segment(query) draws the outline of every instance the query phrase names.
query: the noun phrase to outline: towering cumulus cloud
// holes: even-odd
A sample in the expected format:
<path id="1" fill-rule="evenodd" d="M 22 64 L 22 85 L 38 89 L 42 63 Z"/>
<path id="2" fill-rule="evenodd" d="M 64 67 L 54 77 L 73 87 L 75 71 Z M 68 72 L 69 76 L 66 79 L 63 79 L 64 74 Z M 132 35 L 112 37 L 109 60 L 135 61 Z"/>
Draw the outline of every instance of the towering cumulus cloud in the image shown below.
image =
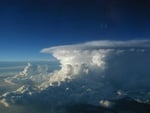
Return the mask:
<path id="1" fill-rule="evenodd" d="M 25 65 L 25 67 L 23 71 L 19 73 L 20 74 L 16 76 L 27 76 L 29 69 L 31 65 L 29 62 L 26 67 Z"/>
<path id="2" fill-rule="evenodd" d="M 129 79 L 127 85 L 128 83 L 133 84 L 135 83 L 130 83 L 130 80 L 127 76 L 130 76 L 130 78 L 134 78 L 136 80 L 133 82 L 138 81 L 139 77 L 141 77 L 141 73 L 146 75 L 148 78 L 148 67 L 150 63 L 149 56 L 150 45 L 150 41 L 146 40 L 133 40 L 129 41 L 95 41 L 72 45 L 68 45 L 52 47 L 41 50 L 42 53 L 48 53 L 53 54 L 53 56 L 59 60 L 61 64 L 61 70 L 57 71 L 55 71 L 49 81 L 50 85 L 52 85 L 52 83 L 57 82 L 60 84 L 61 81 L 69 80 L 75 78 L 79 76 L 89 75 L 93 76 L 95 75 L 99 77 L 105 77 L 108 79 L 112 78 L 112 82 L 117 80 L 118 78 L 121 81 L 125 79 Z"/>
<path id="3" fill-rule="evenodd" d="M 24 103 L 28 105 L 28 103 L 44 105 L 58 106 L 63 105 L 68 105 L 76 103 L 82 103 L 96 105 L 100 105 L 104 107 L 109 107 L 115 105 L 107 100 L 122 98 L 120 97 L 128 96 L 138 101 L 143 102 L 150 102 L 150 89 L 149 91 L 150 84 L 149 79 L 150 81 L 150 40 L 132 40 L 130 41 L 95 41 L 78 44 L 70 45 L 59 46 L 42 49 L 41 52 L 51 54 L 60 62 L 60 67 L 50 72 L 46 71 L 49 69 L 44 69 L 44 73 L 42 70 L 42 76 L 40 73 L 41 82 L 35 82 L 37 78 L 38 74 L 34 75 L 29 73 L 25 80 L 30 79 L 34 83 L 34 86 L 24 85 L 22 87 L 15 91 L 5 94 L 0 97 L 1 101 L 6 107 L 7 103 Z M 29 63 L 24 70 L 21 75 L 25 75 L 28 71 L 29 66 L 32 71 L 32 65 L 31 68 Z M 23 78 L 18 80 L 24 80 Z"/>

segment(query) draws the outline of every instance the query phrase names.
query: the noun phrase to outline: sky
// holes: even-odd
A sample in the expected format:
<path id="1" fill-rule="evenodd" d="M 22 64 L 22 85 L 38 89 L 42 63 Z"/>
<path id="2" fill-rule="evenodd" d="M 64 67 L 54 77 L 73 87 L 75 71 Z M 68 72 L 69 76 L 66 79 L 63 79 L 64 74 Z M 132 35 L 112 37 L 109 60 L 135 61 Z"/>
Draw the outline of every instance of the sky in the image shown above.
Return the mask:
<path id="1" fill-rule="evenodd" d="M 40 53 L 40 50 L 44 48 L 53 46 L 80 43 L 93 40 L 124 40 L 145 39 L 149 39 L 150 33 L 150 4 L 149 0 L 6 0 L 2 1 L 2 0 L 0 2 L 0 61 L 16 61 L 39 60 L 45 60 L 50 59 L 50 55 Z"/>

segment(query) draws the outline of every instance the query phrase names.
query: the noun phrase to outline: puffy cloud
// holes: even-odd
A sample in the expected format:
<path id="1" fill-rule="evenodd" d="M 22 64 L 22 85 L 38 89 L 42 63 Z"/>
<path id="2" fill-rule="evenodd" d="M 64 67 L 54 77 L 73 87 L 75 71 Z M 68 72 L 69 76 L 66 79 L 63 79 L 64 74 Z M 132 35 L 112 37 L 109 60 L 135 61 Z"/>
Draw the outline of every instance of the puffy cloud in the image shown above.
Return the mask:
<path id="1" fill-rule="evenodd" d="M 108 108 L 112 107 L 114 103 L 111 102 L 107 100 L 102 100 L 99 102 L 101 106 Z"/>
<path id="2" fill-rule="evenodd" d="M 27 75 L 28 76 L 31 65 L 31 63 L 27 63 L 27 64 L 23 69 L 23 71 L 21 71 L 14 76 L 9 77 L 4 79 L 4 81 L 12 85 L 15 85 L 16 83 L 17 82 L 22 79 L 22 80 L 27 79 Z"/>
<path id="3" fill-rule="evenodd" d="M 48 53 L 53 55 L 60 63 L 60 69 L 57 69 L 52 72 L 47 72 L 47 67 L 43 67 L 38 66 L 37 70 L 39 71 L 36 75 L 40 74 L 40 77 L 29 76 L 34 82 L 37 79 L 41 78 L 42 83 L 37 85 L 36 88 L 29 88 L 24 86 L 13 92 L 1 97 L 2 99 L 9 98 L 6 100 L 14 100 L 9 103 L 16 103 L 21 101 L 26 102 L 32 100 L 33 103 L 42 103 L 44 106 L 44 103 L 52 105 L 62 105 L 73 102 L 76 103 L 81 103 L 85 102 L 86 103 L 100 105 L 106 107 L 110 107 L 114 104 L 106 100 L 117 98 L 121 98 L 127 95 L 131 97 L 135 97 L 135 95 L 139 97 L 141 91 L 146 91 L 150 86 L 149 80 L 150 76 L 149 77 L 150 71 L 149 69 L 150 65 L 150 41 L 146 40 L 134 40 L 130 41 L 98 41 L 90 42 L 79 44 L 59 46 L 47 48 L 40 51 L 43 53 Z M 149 96 L 142 96 L 142 100 L 146 100 L 149 99 Z M 142 93 L 146 94 L 147 92 Z M 43 74 L 44 78 L 42 76 Z"/>
<path id="4" fill-rule="evenodd" d="M 4 106 L 7 107 L 9 107 L 9 105 L 6 101 L 6 99 L 2 99 L 1 101 L 0 99 L 0 103 Z"/>
<path id="5" fill-rule="evenodd" d="M 50 84 L 53 82 L 59 82 L 67 80 L 65 79 L 69 79 L 73 78 L 78 75 L 87 74 L 90 72 L 96 73 L 100 75 L 102 75 L 102 73 L 108 65 L 109 64 L 108 59 L 115 57 L 117 58 L 117 55 L 120 55 L 125 53 L 127 54 L 128 53 L 131 58 L 131 52 L 134 52 L 137 56 L 138 54 L 149 50 L 150 46 L 150 41 L 148 40 L 131 40 L 129 41 L 95 41 L 78 44 L 70 45 L 59 46 L 47 48 L 41 50 L 42 53 L 48 53 L 52 54 L 55 58 L 59 60 L 61 64 L 61 70 L 55 72 L 49 80 Z"/>
<path id="6" fill-rule="evenodd" d="M 20 72 L 17 76 L 27 76 L 29 70 L 31 66 L 31 63 L 28 63 L 24 68 L 24 70 Z"/>

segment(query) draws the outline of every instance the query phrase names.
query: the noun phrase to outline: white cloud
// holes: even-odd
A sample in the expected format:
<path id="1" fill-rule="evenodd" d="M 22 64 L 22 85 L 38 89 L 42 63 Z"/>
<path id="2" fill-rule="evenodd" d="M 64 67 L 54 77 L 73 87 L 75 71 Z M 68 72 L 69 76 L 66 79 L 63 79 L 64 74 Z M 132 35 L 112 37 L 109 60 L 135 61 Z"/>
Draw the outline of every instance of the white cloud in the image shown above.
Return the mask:
<path id="1" fill-rule="evenodd" d="M 107 100 L 100 100 L 99 104 L 104 107 L 109 108 L 110 108 L 115 104 Z"/>
<path id="2" fill-rule="evenodd" d="M 65 79 L 70 79 L 75 77 L 77 75 L 81 75 L 82 73 L 87 74 L 91 71 L 94 71 L 100 75 L 101 72 L 105 69 L 106 65 L 106 58 L 110 56 L 113 56 L 113 54 L 122 54 L 125 52 L 133 52 L 137 51 L 140 52 L 144 52 L 146 48 L 147 49 L 150 48 L 150 41 L 148 40 L 140 40 L 120 41 L 110 41 L 107 40 L 103 41 L 93 41 L 79 44 L 69 45 L 59 46 L 47 48 L 41 50 L 42 53 L 48 53 L 53 55 L 56 59 L 60 61 L 61 65 L 61 70 L 55 72 L 49 81 L 51 85 L 52 82 L 59 82 L 67 80 Z"/>
<path id="3" fill-rule="evenodd" d="M 9 107 L 9 105 L 6 100 L 7 99 L 2 99 L 1 101 L 0 99 L 0 103 L 5 107 Z"/>
<path id="4" fill-rule="evenodd" d="M 114 48 L 118 49 L 123 48 L 129 48 L 127 47 L 134 48 L 138 48 L 136 47 L 141 48 L 139 47 L 143 48 L 150 47 L 150 41 L 148 40 L 137 40 L 121 41 L 113 41 L 107 40 L 103 40 L 101 41 L 93 41 L 84 43 L 69 45 L 58 46 L 47 48 L 41 50 L 42 53 L 53 53 L 57 51 L 62 50 L 61 53 L 64 53 L 67 49 L 68 51 L 71 50 L 89 50 L 104 49 L 110 49 Z"/>
<path id="5" fill-rule="evenodd" d="M 146 89 L 150 87 L 149 79 L 150 69 L 149 71 L 150 63 L 150 41 L 146 40 L 133 40 L 131 41 L 98 41 L 88 42 L 80 44 L 68 45 L 52 47 L 41 50 L 42 53 L 48 53 L 53 55 L 60 63 L 61 68 L 57 69 L 52 72 L 48 72 L 48 66 L 44 67 L 38 66 L 36 75 L 29 76 L 33 79 L 30 80 L 36 81 L 38 79 L 42 79 L 42 85 L 40 81 L 38 85 L 35 89 L 25 86 L 25 85 L 13 92 L 8 93 L 7 95 L 4 95 L 0 98 L 5 98 L 12 103 L 16 103 L 21 101 L 30 103 L 30 99 L 36 103 L 43 102 L 56 105 L 73 102 L 78 103 L 82 102 L 99 105 L 106 107 L 110 107 L 114 104 L 107 100 L 115 98 L 119 98 L 125 95 L 135 96 L 131 92 L 136 90 L 136 97 L 141 90 Z M 40 91 L 37 87 L 42 89 Z M 148 97 L 142 97 L 147 99 Z"/>
<path id="6" fill-rule="evenodd" d="M 26 63 L 28 64 L 24 67 L 23 71 L 22 71 L 16 76 L 23 76 L 21 77 L 26 76 L 27 76 L 30 66 L 31 68 L 31 63 Z"/>

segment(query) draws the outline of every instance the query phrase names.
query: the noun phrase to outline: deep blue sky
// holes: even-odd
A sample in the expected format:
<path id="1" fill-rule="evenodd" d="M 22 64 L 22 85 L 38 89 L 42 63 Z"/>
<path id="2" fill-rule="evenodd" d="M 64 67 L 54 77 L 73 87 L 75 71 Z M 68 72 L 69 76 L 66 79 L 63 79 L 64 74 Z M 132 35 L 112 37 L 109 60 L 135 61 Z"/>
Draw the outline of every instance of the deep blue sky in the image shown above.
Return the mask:
<path id="1" fill-rule="evenodd" d="M 113 40 L 118 40 L 141 39 L 149 39 L 150 33 L 150 5 L 149 0 L 4 0 L 0 2 L 0 61 L 9 60 L 38 60 L 45 59 L 49 58 L 49 55 L 41 54 L 39 53 L 42 48 L 58 45 L 67 44 L 78 43 L 93 40 L 100 40 L 104 39 Z"/>

